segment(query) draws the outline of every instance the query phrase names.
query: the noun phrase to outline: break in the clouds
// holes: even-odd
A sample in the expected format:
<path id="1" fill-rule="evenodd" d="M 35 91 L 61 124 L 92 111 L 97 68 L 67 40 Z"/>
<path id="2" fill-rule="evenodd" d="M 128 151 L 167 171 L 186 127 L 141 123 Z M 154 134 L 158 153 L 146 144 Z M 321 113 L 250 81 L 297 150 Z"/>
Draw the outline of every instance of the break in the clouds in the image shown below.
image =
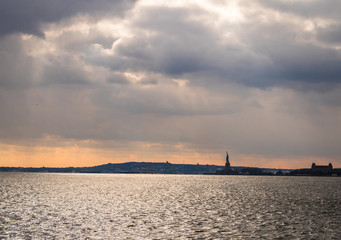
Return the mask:
<path id="1" fill-rule="evenodd" d="M 244 158 L 253 159 L 255 167 L 258 159 L 274 159 L 285 158 L 294 161 L 301 158 L 320 158 L 340 164 L 341 108 L 341 34 L 340 3 L 335 1 L 110 1 L 11 1 L 0 2 L 0 111 L 0 135 L 2 146 L 51 145 L 58 147 L 69 141 L 93 143 L 92 148 L 111 149 L 113 161 L 118 161 L 114 151 L 130 154 L 143 145 L 146 152 L 151 150 L 153 161 L 159 156 L 198 154 L 216 154 L 228 148 L 234 155 L 236 160 Z M 216 163 L 220 160 L 205 159 Z"/>

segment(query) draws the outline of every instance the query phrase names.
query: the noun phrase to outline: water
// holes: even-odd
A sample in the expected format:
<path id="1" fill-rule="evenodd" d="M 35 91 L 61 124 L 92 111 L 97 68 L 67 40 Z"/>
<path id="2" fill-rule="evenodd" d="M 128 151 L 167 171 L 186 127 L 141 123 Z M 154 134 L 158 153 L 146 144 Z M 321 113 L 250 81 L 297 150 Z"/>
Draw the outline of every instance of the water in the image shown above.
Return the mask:
<path id="1" fill-rule="evenodd" d="M 130 175 L 108 174 L 64 174 L 42 173 L 0 173 L 0 239 L 341 239 L 341 178 L 331 177 L 292 177 L 260 176 L 200 176 L 178 175 Z"/>

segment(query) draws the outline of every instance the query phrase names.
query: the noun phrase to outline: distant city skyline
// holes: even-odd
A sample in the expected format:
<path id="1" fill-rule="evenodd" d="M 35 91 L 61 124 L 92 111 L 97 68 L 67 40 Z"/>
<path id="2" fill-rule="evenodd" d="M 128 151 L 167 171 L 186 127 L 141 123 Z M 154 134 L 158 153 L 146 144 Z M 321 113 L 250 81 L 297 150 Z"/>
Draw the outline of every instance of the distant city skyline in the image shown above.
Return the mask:
<path id="1" fill-rule="evenodd" d="M 332 163 L 334 167 L 341 167 L 341 2 L 336 0 L 278 1 L 259 0 L 251 1 L 242 0 L 222 1 L 197 0 L 180 1 L 122 0 L 113 1 L 99 0 L 85 0 L 33 1 L 3 0 L 0 6 L 0 47 L 0 166 L 19 167 L 78 167 L 135 161 L 225 165 L 225 150 L 229 151 L 231 166 L 246 166 L 268 168 L 305 168 L 314 163 L 323 165 Z"/>

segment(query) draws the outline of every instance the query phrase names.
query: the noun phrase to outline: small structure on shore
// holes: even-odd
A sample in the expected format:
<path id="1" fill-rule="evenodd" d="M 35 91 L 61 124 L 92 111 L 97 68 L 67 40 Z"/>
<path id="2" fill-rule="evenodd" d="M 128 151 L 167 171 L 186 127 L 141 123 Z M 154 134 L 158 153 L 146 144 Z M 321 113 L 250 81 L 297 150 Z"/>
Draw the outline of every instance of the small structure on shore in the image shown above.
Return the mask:
<path id="1" fill-rule="evenodd" d="M 332 175 L 333 171 L 333 167 L 331 163 L 328 164 L 330 165 L 317 165 L 314 163 L 312 163 L 311 171 L 311 175 L 315 175 L 319 176 L 324 175 Z"/>
<path id="2" fill-rule="evenodd" d="M 314 163 L 313 162 L 311 168 L 307 168 L 297 169 L 289 173 L 289 175 L 293 175 L 314 176 L 341 176 L 341 169 L 339 168 L 333 168 L 333 166 L 330 162 L 328 165 L 317 165 Z"/>

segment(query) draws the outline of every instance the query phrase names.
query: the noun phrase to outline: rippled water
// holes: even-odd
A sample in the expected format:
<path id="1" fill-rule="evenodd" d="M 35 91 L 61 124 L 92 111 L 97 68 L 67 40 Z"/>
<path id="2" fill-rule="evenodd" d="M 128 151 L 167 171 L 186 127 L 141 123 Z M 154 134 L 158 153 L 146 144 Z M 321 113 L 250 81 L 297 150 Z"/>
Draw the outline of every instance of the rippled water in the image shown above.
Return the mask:
<path id="1" fill-rule="evenodd" d="M 0 173 L 0 239 L 341 239 L 341 178 L 331 177 L 220 176 L 158 175 L 80 174 L 24 173 Z"/>

